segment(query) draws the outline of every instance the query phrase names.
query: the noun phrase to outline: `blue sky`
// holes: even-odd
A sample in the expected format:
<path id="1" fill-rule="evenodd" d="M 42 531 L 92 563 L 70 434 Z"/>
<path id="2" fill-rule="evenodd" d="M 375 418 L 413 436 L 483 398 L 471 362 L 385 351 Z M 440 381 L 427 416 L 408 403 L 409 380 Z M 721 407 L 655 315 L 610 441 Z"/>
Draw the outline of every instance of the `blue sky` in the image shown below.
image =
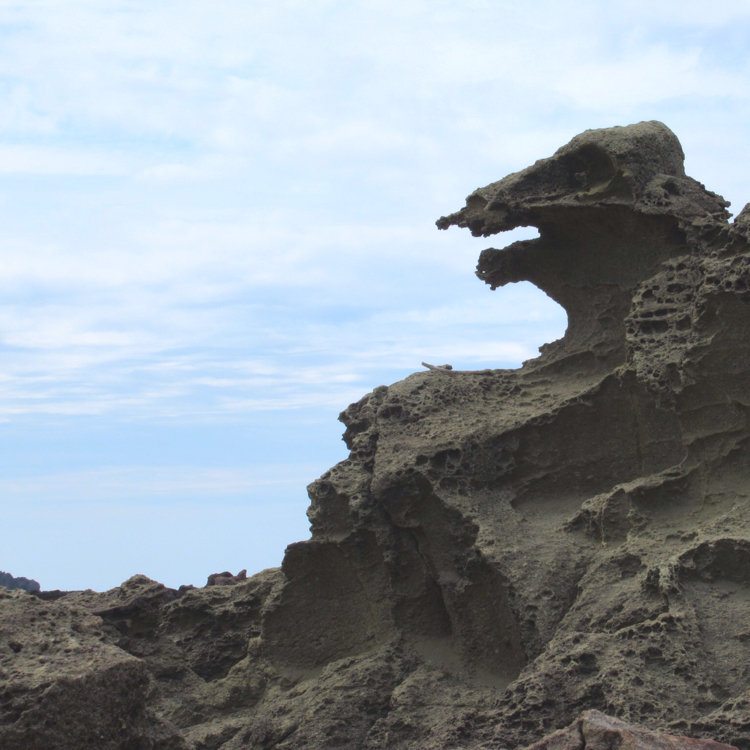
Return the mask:
<path id="1" fill-rule="evenodd" d="M 3 246 L 0 262 L 0 497 L 3 525 L 0 569 L 38 579 L 44 588 L 110 588 L 138 571 L 170 585 L 202 584 L 211 572 L 278 566 L 286 544 L 308 537 L 306 484 L 346 455 L 337 414 L 374 387 L 403 378 L 426 361 L 462 367 L 515 367 L 565 330 L 565 314 L 539 291 L 523 283 L 492 292 L 472 275 L 479 251 L 490 243 L 459 231 L 437 232 L 434 219 L 459 208 L 468 192 L 549 154 L 584 129 L 660 118 L 681 137 L 690 174 L 730 200 L 737 212 L 750 197 L 745 178 L 750 112 L 750 3 L 588 1 L 290 1 L 6 0 L 0 6 L 0 200 Z"/>

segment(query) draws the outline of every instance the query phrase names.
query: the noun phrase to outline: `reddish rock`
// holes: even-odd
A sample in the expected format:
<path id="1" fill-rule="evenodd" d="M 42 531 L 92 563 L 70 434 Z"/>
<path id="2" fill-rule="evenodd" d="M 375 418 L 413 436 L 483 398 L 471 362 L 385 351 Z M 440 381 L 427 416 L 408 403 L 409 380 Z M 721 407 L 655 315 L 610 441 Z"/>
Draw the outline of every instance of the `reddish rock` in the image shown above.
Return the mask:
<path id="1" fill-rule="evenodd" d="M 236 576 L 231 573 L 232 572 L 226 571 L 219 573 L 214 573 L 209 575 L 207 581 L 206 586 L 223 585 L 230 585 L 247 580 L 247 570 L 243 569 Z"/>

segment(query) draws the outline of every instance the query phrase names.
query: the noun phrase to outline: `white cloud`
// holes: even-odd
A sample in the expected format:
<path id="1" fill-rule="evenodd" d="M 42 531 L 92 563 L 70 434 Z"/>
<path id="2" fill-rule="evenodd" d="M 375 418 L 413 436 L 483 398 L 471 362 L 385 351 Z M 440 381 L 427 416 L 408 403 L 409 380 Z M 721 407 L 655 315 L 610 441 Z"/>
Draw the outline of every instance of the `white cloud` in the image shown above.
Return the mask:
<path id="1" fill-rule="evenodd" d="M 666 100 L 693 97 L 697 100 L 712 97 L 736 96 L 747 89 L 747 79 L 743 71 L 718 71 L 702 66 L 700 49 L 670 49 L 665 43 L 652 46 L 641 46 L 628 50 L 627 54 L 617 59 L 591 65 L 584 61 L 566 70 L 564 76 L 560 76 L 556 87 L 559 92 L 571 99 L 576 106 L 603 111 L 654 104 Z"/>
<path id="2" fill-rule="evenodd" d="M 158 181 L 171 182 L 181 180 L 187 180 L 204 179 L 209 176 L 213 176 L 211 168 L 203 164 L 191 164 L 180 162 L 170 162 L 166 163 L 159 163 L 148 166 L 139 172 L 136 177 L 147 181 L 151 180 Z"/>
<path id="3" fill-rule="evenodd" d="M 0 145 L 0 175 L 67 176 L 71 177 L 92 176 L 123 176 L 128 174 L 131 169 L 128 158 L 123 155 L 102 150 L 76 148 L 59 145 L 50 146 L 15 144 L 13 145 Z"/>
<path id="4" fill-rule="evenodd" d="M 93 469 L 8 478 L 0 478 L 0 491 L 10 504 L 31 503 L 38 508 L 61 502 L 87 503 L 93 501 L 104 503 L 119 499 L 127 499 L 135 503 L 152 505 L 159 502 L 160 498 L 182 497 L 188 500 L 208 494 L 224 499 L 233 496 L 249 503 L 251 495 L 290 487 L 301 494 L 317 468 L 314 464 L 302 463 L 293 466 L 286 463 L 282 465 L 255 466 L 251 468 L 223 467 L 201 467 L 180 465 L 168 466 L 145 466 L 101 467 Z"/>
<path id="5" fill-rule="evenodd" d="M 648 0 L 622 0 L 622 10 L 633 20 L 640 19 L 641 26 L 663 24 L 673 28 L 693 26 L 702 30 L 724 26 L 735 23 L 740 23 L 750 20 L 750 8 L 744 0 L 729 0 L 708 8 L 703 0 L 663 0 L 657 4 Z M 619 3 L 614 3 L 615 9 Z"/>

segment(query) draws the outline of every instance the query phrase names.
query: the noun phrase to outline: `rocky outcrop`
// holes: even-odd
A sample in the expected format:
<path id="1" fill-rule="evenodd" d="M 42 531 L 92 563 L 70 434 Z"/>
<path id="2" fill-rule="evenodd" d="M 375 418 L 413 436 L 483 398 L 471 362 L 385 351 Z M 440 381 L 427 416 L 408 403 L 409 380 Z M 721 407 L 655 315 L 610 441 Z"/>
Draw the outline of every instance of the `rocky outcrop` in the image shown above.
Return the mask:
<path id="1" fill-rule="evenodd" d="M 152 677 L 145 662 L 107 640 L 105 622 L 88 609 L 69 601 L 46 601 L 23 592 L 0 589 L 0 747 L 10 750 L 52 750 L 56 748 L 95 748 L 103 750 L 120 750 L 124 748 L 152 748 L 156 750 L 185 750 L 188 746 L 177 729 L 156 716 L 148 706 Z"/>
<path id="2" fill-rule="evenodd" d="M 207 586 L 220 585 L 230 585 L 247 579 L 247 570 L 243 568 L 236 576 L 229 571 L 225 571 L 221 573 L 216 573 L 209 575 L 206 584 Z"/>
<path id="3" fill-rule="evenodd" d="M 0 571 L 0 586 L 9 589 L 19 589 L 29 591 L 40 591 L 40 585 L 37 581 L 23 577 L 15 577 L 8 573 Z"/>
<path id="4" fill-rule="evenodd" d="M 481 237 L 522 225 L 538 226 L 540 238 L 481 253 L 477 275 L 493 287 L 527 278 L 564 306 L 570 319 L 567 333 L 518 370 L 459 371 L 437 366 L 376 390 L 342 412 L 349 457 L 309 486 L 311 539 L 288 546 L 282 567 L 252 576 L 215 574 L 207 588 L 171 590 L 139 575 L 109 592 L 14 594 L 13 606 L 55 624 L 41 654 L 15 626 L 1 632 L 0 747 L 116 747 L 68 736 L 59 713 L 46 708 L 61 681 L 77 674 L 75 705 L 109 703 L 110 712 L 92 711 L 83 725 L 109 739 L 120 720 L 134 733 L 131 746 L 234 750 L 242 748 L 516 748 L 529 746 L 591 709 L 668 734 L 705 738 L 750 750 L 750 451 L 750 209 L 729 223 L 724 200 L 684 174 L 682 147 L 668 128 L 656 122 L 586 132 L 547 159 L 471 194 L 464 208 L 438 222 L 439 227 L 462 226 Z M 37 669 L 34 648 L 51 666 Z"/>

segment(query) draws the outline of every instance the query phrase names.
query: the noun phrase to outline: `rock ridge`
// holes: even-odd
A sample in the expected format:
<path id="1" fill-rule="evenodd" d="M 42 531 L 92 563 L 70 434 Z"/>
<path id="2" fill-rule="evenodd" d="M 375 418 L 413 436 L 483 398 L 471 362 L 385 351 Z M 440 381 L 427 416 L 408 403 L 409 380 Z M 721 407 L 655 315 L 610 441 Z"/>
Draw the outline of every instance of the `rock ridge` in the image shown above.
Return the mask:
<path id="1" fill-rule="evenodd" d="M 253 575 L 213 574 L 210 587 L 172 590 L 141 575 L 108 592 L 0 593 L 0 746 L 7 748 L 288 748 L 489 749 L 574 747 L 543 739 L 593 711 L 670 735 L 690 736 L 750 750 L 750 429 L 750 207 L 730 223 L 726 201 L 685 174 L 680 142 L 664 124 L 649 122 L 582 133 L 547 159 L 471 193 L 462 209 L 437 221 L 484 237 L 520 226 L 536 226 L 540 237 L 481 252 L 476 274 L 493 288 L 529 279 L 567 309 L 567 333 L 517 370 L 456 371 L 436 366 L 366 395 L 341 413 L 349 456 L 309 486 L 311 539 L 289 545 L 282 566 Z"/>

